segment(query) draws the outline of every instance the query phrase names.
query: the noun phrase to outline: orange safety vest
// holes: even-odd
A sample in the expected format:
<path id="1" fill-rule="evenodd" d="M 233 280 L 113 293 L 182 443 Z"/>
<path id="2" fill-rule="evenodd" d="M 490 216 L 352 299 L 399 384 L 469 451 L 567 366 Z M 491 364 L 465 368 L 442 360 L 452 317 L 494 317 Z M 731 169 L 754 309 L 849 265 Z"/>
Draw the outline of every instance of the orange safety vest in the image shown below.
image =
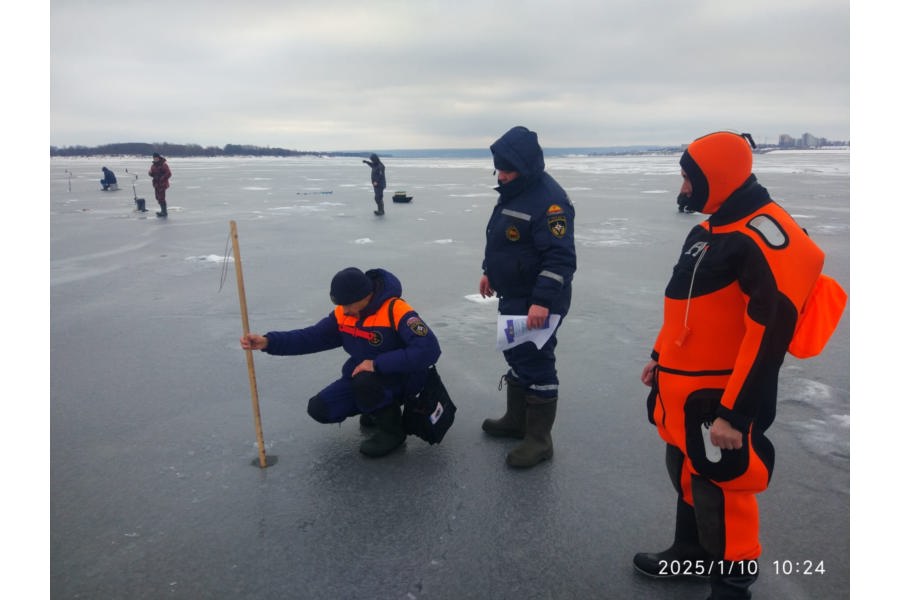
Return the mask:
<path id="1" fill-rule="evenodd" d="M 391 298 L 383 303 L 376 312 L 366 317 L 360 322 L 359 317 L 346 315 L 342 306 L 337 306 L 334 311 L 336 321 L 341 332 L 354 338 L 360 338 L 368 342 L 372 346 L 377 347 L 382 345 L 385 336 L 389 330 L 396 331 L 396 325 L 404 315 L 413 310 L 411 306 L 400 298 Z"/>

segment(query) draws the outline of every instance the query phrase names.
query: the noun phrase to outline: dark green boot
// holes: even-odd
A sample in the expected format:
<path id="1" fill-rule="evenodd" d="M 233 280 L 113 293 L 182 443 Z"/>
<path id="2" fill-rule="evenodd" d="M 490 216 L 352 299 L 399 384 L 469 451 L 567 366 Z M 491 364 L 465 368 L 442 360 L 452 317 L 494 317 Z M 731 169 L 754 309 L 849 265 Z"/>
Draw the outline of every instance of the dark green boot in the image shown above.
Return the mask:
<path id="1" fill-rule="evenodd" d="M 488 434 L 497 437 L 509 437 L 523 440 L 525 436 L 525 419 L 526 413 L 525 388 L 518 384 L 512 382 L 504 376 L 507 382 L 507 404 L 506 413 L 498 419 L 487 419 L 482 422 L 482 429 Z"/>
<path id="2" fill-rule="evenodd" d="M 519 468 L 528 468 L 553 457 L 553 446 L 550 432 L 555 421 L 557 398 L 547 399 L 531 395 L 526 395 L 526 417 L 524 441 L 507 455 L 507 464 L 512 467 Z"/>
<path id="3" fill-rule="evenodd" d="M 402 413 L 400 405 L 395 402 L 388 406 L 371 413 L 375 426 L 375 433 L 369 438 L 363 441 L 360 446 L 360 452 L 369 457 L 380 457 L 388 454 L 403 444 L 406 437 L 402 423 Z"/>

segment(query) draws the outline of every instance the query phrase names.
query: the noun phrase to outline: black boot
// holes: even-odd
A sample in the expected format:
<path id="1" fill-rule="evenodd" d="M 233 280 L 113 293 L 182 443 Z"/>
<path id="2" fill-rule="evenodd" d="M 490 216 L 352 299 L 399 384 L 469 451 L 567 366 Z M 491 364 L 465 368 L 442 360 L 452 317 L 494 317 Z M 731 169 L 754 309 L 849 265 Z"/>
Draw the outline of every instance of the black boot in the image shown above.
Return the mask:
<path id="1" fill-rule="evenodd" d="M 166 218 L 167 216 L 167 206 L 166 202 L 162 201 L 159 202 L 160 208 L 161 210 L 156 213 L 157 217 L 162 218 Z"/>
<path id="2" fill-rule="evenodd" d="M 517 383 L 512 382 L 506 375 L 500 380 L 501 386 L 505 378 L 507 383 L 507 404 L 506 413 L 498 419 L 485 419 L 482 424 L 482 429 L 490 435 L 497 437 L 509 437 L 519 439 L 523 439 L 525 435 L 526 405 L 525 397 L 526 391 L 524 387 Z"/>
<path id="3" fill-rule="evenodd" d="M 402 422 L 402 413 L 400 405 L 395 402 L 370 414 L 375 424 L 375 433 L 369 438 L 363 441 L 360 446 L 360 452 L 370 457 L 380 457 L 388 454 L 403 444 L 406 437 Z"/>
<path id="4" fill-rule="evenodd" d="M 524 441 L 507 455 L 506 461 L 509 466 L 517 468 L 530 468 L 545 460 L 550 459 L 553 455 L 553 446 L 550 432 L 555 421 L 557 398 L 547 399 L 532 395 L 526 395 L 526 416 Z"/>
<path id="5" fill-rule="evenodd" d="M 633 559 L 633 565 L 636 571 L 646 576 L 657 578 L 668 578 L 691 577 L 708 580 L 713 558 L 700 546 L 696 519 L 694 508 L 679 497 L 676 512 L 675 540 L 670 548 L 657 553 L 637 553 Z"/>
<path id="6" fill-rule="evenodd" d="M 711 594 L 707 600 L 741 600 L 750 599 L 752 595 L 749 589 L 758 577 L 758 564 L 756 560 L 745 560 L 743 561 L 716 561 L 716 567 L 711 578 Z"/>
<path id="7" fill-rule="evenodd" d="M 376 199 L 377 209 L 374 213 L 376 216 L 380 216 L 384 215 L 384 204 L 382 199 Z"/>

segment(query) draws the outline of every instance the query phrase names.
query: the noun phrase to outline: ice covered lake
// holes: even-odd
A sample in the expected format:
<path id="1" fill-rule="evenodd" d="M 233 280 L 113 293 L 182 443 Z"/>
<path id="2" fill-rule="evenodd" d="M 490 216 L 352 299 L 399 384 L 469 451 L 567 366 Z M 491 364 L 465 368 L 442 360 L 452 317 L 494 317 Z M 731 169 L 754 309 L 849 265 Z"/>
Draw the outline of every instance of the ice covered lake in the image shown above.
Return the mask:
<path id="1" fill-rule="evenodd" d="M 678 155 L 550 157 L 546 166 L 575 202 L 578 263 L 572 309 L 559 334 L 558 361 L 561 383 L 553 460 L 526 472 L 510 471 L 502 461 L 511 445 L 483 437 L 480 422 L 499 413 L 505 398 L 496 385 L 506 366 L 492 346 L 497 304 L 477 297 L 485 225 L 497 195 L 488 159 L 382 157 L 387 169 L 386 216 L 377 219 L 366 167 L 359 158 L 170 159 L 169 220 L 157 220 L 146 158 L 50 159 L 50 579 L 53 598 L 335 598 L 438 599 L 703 597 L 703 584 L 649 582 L 631 573 L 633 552 L 666 548 L 671 540 L 675 497 L 664 471 L 662 443 L 646 418 L 640 373 L 660 322 L 663 290 L 685 234 L 702 216 L 677 214 L 674 200 L 680 185 Z M 308 325 L 331 311 L 327 290 L 332 274 L 346 266 L 387 268 L 403 281 L 405 297 L 436 332 L 443 350 L 438 367 L 459 409 L 455 425 L 439 447 L 410 438 L 403 450 L 375 462 L 357 452 L 361 434 L 355 422 L 325 427 L 306 416 L 306 400 L 338 376 L 342 351 L 289 359 L 254 355 L 266 451 L 278 461 L 265 471 L 252 466 L 255 438 L 233 263 L 226 259 L 230 220 L 237 222 L 251 329 L 260 332 Z M 777 450 L 772 487 L 761 496 L 762 576 L 753 589 L 760 598 L 845 598 L 849 595 L 850 311 L 821 356 L 803 362 L 789 356 L 782 371 L 778 418 L 769 432 Z M 755 156 L 755 174 L 828 254 L 824 270 L 850 290 L 850 155 L 847 151 L 775 152 Z M 825 575 L 789 577 L 775 575 L 773 561 L 824 560 Z M 101 166 L 116 171 L 120 190 L 100 192 Z M 410 204 L 392 204 L 390 194 L 401 190 L 414 197 Z M 134 213 L 134 196 L 145 198 L 149 213 Z"/>

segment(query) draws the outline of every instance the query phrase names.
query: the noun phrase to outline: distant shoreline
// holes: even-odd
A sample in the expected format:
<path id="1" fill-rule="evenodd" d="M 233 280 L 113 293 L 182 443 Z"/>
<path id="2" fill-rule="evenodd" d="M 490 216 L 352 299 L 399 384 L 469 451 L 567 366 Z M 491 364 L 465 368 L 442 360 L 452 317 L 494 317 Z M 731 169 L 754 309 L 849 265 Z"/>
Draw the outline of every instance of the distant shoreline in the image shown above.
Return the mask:
<path id="1" fill-rule="evenodd" d="M 553 148 L 544 148 L 545 158 L 605 157 L 626 156 L 679 155 L 684 151 L 683 147 L 671 147 L 638 146 L 634 147 Z M 396 149 L 396 150 L 375 150 L 380 157 L 388 159 L 490 159 L 491 155 L 489 149 Z M 199 153 L 195 154 L 161 153 L 168 158 L 296 158 L 300 157 L 327 158 L 368 157 L 371 152 L 304 152 L 291 154 L 269 154 L 235 153 L 212 155 Z M 152 154 L 134 153 L 89 152 L 79 153 L 51 153 L 51 158 L 118 158 L 149 159 Z M 763 147 L 756 150 L 757 154 L 780 152 L 850 152 L 850 146 L 829 146 L 817 148 L 795 148 Z"/>
<path id="2" fill-rule="evenodd" d="M 227 144 L 223 147 L 194 144 L 177 144 L 165 142 L 120 142 L 90 146 L 78 145 L 62 147 L 50 145 L 50 157 L 148 157 L 158 153 L 168 158 L 223 157 L 355 157 L 368 158 L 373 152 L 384 158 L 461 158 L 476 159 L 489 158 L 491 154 L 489 147 L 465 148 L 386 149 L 313 151 L 247 144 Z M 639 155 L 668 155 L 683 152 L 688 145 L 633 144 L 614 146 L 543 147 L 544 157 Z M 801 140 L 786 135 L 780 136 L 779 144 L 754 144 L 755 152 L 762 153 L 780 150 L 814 150 L 840 147 L 849 150 L 849 141 L 834 141 L 805 134 Z"/>

